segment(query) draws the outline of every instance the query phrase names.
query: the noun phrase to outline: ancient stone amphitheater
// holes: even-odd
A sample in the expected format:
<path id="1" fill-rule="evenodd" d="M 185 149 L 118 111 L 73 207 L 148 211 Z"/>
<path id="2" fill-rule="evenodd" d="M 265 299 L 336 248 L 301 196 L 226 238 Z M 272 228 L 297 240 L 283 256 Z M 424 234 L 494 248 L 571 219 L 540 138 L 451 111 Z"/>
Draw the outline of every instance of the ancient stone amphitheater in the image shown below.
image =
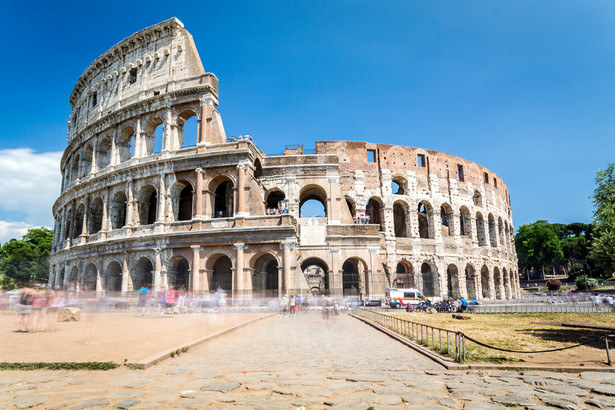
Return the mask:
<path id="1" fill-rule="evenodd" d="M 312 154 L 304 151 L 302 146 L 287 147 L 282 155 L 265 155 L 249 137 L 226 137 L 218 107 L 218 77 L 205 71 L 191 36 L 180 21 L 173 18 L 143 30 L 123 40 L 95 60 L 80 77 L 70 97 L 71 111 L 67 147 L 61 161 L 62 191 L 54 206 L 55 226 L 49 285 L 86 290 L 130 292 L 146 284 L 154 289 L 176 287 L 206 294 L 222 286 L 236 301 L 295 293 L 315 293 L 376 299 L 382 297 L 386 286 L 416 287 L 431 297 L 474 296 L 484 299 L 516 298 L 519 294 L 518 276 L 509 193 L 504 182 L 488 169 L 461 158 L 427 149 L 350 141 L 318 141 Z M 321 215 L 306 216 L 309 203 L 321 208 Z M 190 134 L 188 124 L 193 121 L 195 131 Z"/>

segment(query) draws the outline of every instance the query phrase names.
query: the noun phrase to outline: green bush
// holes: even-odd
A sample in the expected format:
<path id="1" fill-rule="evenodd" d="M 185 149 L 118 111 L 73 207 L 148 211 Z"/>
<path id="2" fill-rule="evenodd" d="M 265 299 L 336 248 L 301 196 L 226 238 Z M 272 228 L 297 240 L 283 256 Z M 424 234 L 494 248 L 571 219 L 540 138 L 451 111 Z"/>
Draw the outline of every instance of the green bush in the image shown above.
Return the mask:
<path id="1" fill-rule="evenodd" d="M 569 271 L 569 278 L 574 279 L 583 274 L 583 265 L 579 263 L 577 263 L 572 265 Z"/>
<path id="2" fill-rule="evenodd" d="M 583 275 L 576 278 L 575 283 L 577 287 L 578 290 L 589 290 L 593 289 L 598 286 L 598 283 L 596 279 L 588 277 L 589 276 Z"/>

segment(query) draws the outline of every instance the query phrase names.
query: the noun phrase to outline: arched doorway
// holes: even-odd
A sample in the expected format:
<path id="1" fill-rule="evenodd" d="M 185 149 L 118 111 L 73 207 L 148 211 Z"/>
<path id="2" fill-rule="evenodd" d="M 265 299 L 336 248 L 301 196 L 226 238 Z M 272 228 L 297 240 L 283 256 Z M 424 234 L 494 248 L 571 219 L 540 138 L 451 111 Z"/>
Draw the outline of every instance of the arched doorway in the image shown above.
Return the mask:
<path id="1" fill-rule="evenodd" d="M 437 288 L 437 270 L 428 263 L 423 263 L 421 267 L 422 291 L 425 296 L 430 297 L 436 296 Z"/>
<path id="2" fill-rule="evenodd" d="M 426 239 L 434 238 L 433 223 L 433 210 L 430 204 L 426 201 L 421 201 L 418 206 L 418 217 L 419 237 Z"/>
<path id="3" fill-rule="evenodd" d="M 89 208 L 88 223 L 88 233 L 93 234 L 97 233 L 101 230 L 102 226 L 103 210 L 103 204 L 102 199 L 98 196 L 92 203 Z"/>
<path id="4" fill-rule="evenodd" d="M 109 211 L 110 215 L 111 225 L 112 229 L 120 229 L 126 225 L 127 203 L 127 199 L 125 193 L 120 191 L 115 194 L 111 203 Z"/>
<path id="5" fill-rule="evenodd" d="M 327 202 L 327 196 L 325 190 L 321 187 L 317 185 L 308 185 L 301 190 L 299 207 L 300 209 L 300 217 L 328 217 Z"/>
<path id="6" fill-rule="evenodd" d="M 408 218 L 408 210 L 407 205 L 400 201 L 396 201 L 393 206 L 394 222 L 394 231 L 396 237 L 408 237 L 408 231 L 407 227 L 408 223 L 407 216 Z"/>
<path id="7" fill-rule="evenodd" d="M 266 202 L 266 214 L 270 215 L 274 214 L 278 214 L 286 208 L 285 193 L 277 189 L 270 192 L 267 197 Z"/>
<path id="8" fill-rule="evenodd" d="M 234 214 L 234 188 L 233 183 L 229 180 L 224 180 L 218 184 L 214 191 L 215 192 L 214 201 L 214 218 L 221 218 L 232 217 Z"/>
<path id="9" fill-rule="evenodd" d="M 396 271 L 396 278 L 394 282 L 394 287 L 405 288 L 416 288 L 413 271 L 412 265 L 405 261 L 402 261 L 397 264 Z"/>
<path id="10" fill-rule="evenodd" d="M 483 265 L 481 269 L 481 278 L 482 296 L 485 300 L 491 298 L 491 293 L 489 275 L 490 277 L 489 271 L 486 265 Z"/>
<path id="11" fill-rule="evenodd" d="M 179 256 L 173 258 L 169 267 L 167 280 L 169 288 L 175 287 L 173 288 L 180 290 L 187 290 L 189 286 L 190 282 L 190 266 L 188 261 L 183 257 Z"/>
<path id="12" fill-rule="evenodd" d="M 384 231 L 384 225 L 382 221 L 383 220 L 382 215 L 382 211 L 383 205 L 380 199 L 372 196 L 369 200 L 366 205 L 366 214 L 369 218 L 370 224 L 380 225 L 380 231 Z"/>
<path id="13" fill-rule="evenodd" d="M 447 279 L 448 295 L 454 299 L 458 299 L 462 297 L 460 285 L 459 271 L 456 265 L 450 264 L 447 268 Z"/>
<path id="14" fill-rule="evenodd" d="M 221 255 L 215 259 L 215 261 L 212 266 L 212 275 L 210 283 L 210 291 L 216 291 L 218 287 L 226 291 L 229 296 L 233 295 L 232 294 L 232 271 L 233 267 L 231 259 L 225 255 Z"/>
<path id="15" fill-rule="evenodd" d="M 344 296 L 362 296 L 365 294 L 364 283 L 363 285 L 365 271 L 364 267 L 360 260 L 356 258 L 350 258 L 345 261 L 342 266 L 342 287 Z"/>
<path id="16" fill-rule="evenodd" d="M 132 286 L 132 290 L 137 290 L 143 287 L 151 288 L 153 283 L 153 265 L 149 258 L 145 257 L 141 257 L 137 262 L 134 267 L 131 273 Z"/>
<path id="17" fill-rule="evenodd" d="M 501 300 L 504 299 L 502 281 L 502 279 L 500 271 L 496 266 L 494 269 L 494 283 L 496 298 L 497 300 Z"/>
<path id="18" fill-rule="evenodd" d="M 145 185 L 141 190 L 139 194 L 138 200 L 139 214 L 139 221 L 141 225 L 148 225 L 152 224 L 156 221 L 157 205 L 158 198 L 156 189 L 150 185 Z"/>
<path id="19" fill-rule="evenodd" d="M 254 264 L 254 271 L 252 279 L 252 292 L 254 297 L 277 297 L 279 294 L 279 267 L 276 258 L 270 254 L 264 254 L 257 258 Z"/>
<path id="20" fill-rule="evenodd" d="M 104 287 L 106 291 L 115 291 L 120 292 L 122 283 L 122 270 L 121 266 L 118 262 L 114 261 L 107 266 L 104 277 Z"/>
<path id="21" fill-rule="evenodd" d="M 98 270 L 95 264 L 90 263 L 86 268 L 84 275 L 82 289 L 84 291 L 97 291 L 97 286 Z"/>
<path id="22" fill-rule="evenodd" d="M 465 268 L 465 275 L 467 294 L 468 298 L 476 297 L 479 298 L 477 287 L 477 283 L 475 269 L 471 264 L 467 264 Z"/>
<path id="23" fill-rule="evenodd" d="M 308 283 L 311 293 L 315 295 L 320 295 L 324 294 L 327 295 L 330 293 L 329 276 L 329 269 L 327 264 L 322 260 L 318 258 L 308 258 L 301 264 L 301 268 Z"/>

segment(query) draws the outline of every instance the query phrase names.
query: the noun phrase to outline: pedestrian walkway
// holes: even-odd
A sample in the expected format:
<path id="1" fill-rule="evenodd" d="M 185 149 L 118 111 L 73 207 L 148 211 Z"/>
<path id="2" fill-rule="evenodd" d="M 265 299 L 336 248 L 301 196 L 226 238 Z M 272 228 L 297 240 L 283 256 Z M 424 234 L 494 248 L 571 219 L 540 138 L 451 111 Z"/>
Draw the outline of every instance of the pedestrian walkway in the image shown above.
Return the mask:
<path id="1" fill-rule="evenodd" d="M 356 409 L 401 407 L 406 408 L 502 409 L 513 406 L 536 408 L 541 406 L 567 408 L 615 407 L 615 402 L 608 396 L 615 395 L 615 373 L 589 373 L 578 375 L 539 373 L 447 371 L 403 345 L 348 315 L 326 317 L 316 311 L 291 317 L 276 316 L 250 324 L 145 370 L 118 369 L 106 372 L 55 372 L 47 371 L 25 372 L 0 372 L 0 403 L 7 407 L 28 407 L 81 409 L 98 407 L 121 408 L 222 408 L 234 406 L 259 409 L 290 409 L 304 406 L 308 409 L 322 409 L 332 406 L 336 409 Z"/>

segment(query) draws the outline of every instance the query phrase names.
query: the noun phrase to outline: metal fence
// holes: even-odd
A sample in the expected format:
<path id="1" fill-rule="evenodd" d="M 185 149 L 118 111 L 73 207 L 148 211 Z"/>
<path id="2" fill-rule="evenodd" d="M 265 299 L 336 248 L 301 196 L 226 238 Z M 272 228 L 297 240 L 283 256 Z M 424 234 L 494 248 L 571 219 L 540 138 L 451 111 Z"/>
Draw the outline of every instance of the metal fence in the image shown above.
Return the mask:
<path id="1" fill-rule="evenodd" d="M 357 315 L 361 316 L 417 343 L 433 350 L 439 353 L 450 357 L 457 362 L 462 363 L 465 359 L 465 337 L 462 333 L 414 322 L 372 310 L 361 308 L 356 311 Z"/>
<path id="2" fill-rule="evenodd" d="M 469 306 L 467 313 L 483 314 L 502 313 L 608 313 L 613 311 L 612 307 L 604 305 L 599 307 L 595 306 L 590 303 L 576 304 L 568 304 L 560 303 L 556 304 L 543 303 L 539 304 L 510 304 L 506 305 L 492 304 L 479 305 Z"/>

